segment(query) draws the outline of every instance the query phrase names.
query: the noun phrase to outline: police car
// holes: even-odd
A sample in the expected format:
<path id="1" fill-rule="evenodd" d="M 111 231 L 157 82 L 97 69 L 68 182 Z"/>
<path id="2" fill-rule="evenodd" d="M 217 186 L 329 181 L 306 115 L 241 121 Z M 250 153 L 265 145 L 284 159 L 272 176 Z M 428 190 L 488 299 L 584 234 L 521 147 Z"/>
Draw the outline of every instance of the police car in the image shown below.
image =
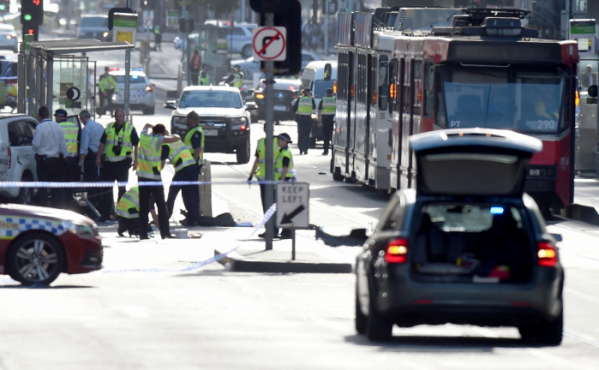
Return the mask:
<path id="1" fill-rule="evenodd" d="M 131 110 L 141 110 L 144 114 L 151 115 L 155 114 L 155 98 L 154 87 L 149 81 L 145 73 L 140 69 L 134 68 L 130 73 L 130 95 L 129 106 Z M 115 80 L 118 90 L 113 97 L 113 104 L 115 108 L 122 108 L 124 104 L 125 74 L 124 70 L 112 69 L 108 72 Z"/>
<path id="2" fill-rule="evenodd" d="M 102 268 L 103 249 L 98 230 L 94 222 L 90 219 L 74 212 L 46 207 L 37 207 L 21 205 L 7 204 L 0 206 L 0 274 L 10 275 L 13 279 L 25 285 L 42 284 L 48 284 L 54 281 L 60 273 L 76 274 L 94 271 Z"/>

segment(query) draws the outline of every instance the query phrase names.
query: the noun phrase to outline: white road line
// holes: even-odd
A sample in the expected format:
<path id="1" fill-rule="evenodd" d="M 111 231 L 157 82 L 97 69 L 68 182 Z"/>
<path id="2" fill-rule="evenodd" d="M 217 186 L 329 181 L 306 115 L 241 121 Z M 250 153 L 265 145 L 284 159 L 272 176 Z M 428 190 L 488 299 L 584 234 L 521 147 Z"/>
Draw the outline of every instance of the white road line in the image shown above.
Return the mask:
<path id="1" fill-rule="evenodd" d="M 599 349 L 599 341 L 598 341 L 593 338 L 589 336 L 572 332 L 568 331 L 564 331 L 563 334 L 569 337 L 580 341 L 595 347 Z"/>
<path id="2" fill-rule="evenodd" d="M 579 297 L 582 298 L 591 302 L 599 303 L 599 298 L 596 298 L 592 296 L 567 288 L 563 288 L 565 292 Z"/>

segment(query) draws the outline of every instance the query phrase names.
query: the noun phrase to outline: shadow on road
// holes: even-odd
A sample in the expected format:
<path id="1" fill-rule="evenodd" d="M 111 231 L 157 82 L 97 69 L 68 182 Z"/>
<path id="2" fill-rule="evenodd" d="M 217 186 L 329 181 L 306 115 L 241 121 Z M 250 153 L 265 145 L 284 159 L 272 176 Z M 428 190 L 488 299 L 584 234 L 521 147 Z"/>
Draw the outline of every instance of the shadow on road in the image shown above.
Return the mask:
<path id="1" fill-rule="evenodd" d="M 364 336 L 358 335 L 344 336 L 345 342 L 363 346 L 378 347 L 380 351 L 393 352 L 435 353 L 444 352 L 452 353 L 467 352 L 487 353 L 491 352 L 496 348 L 538 348 L 543 346 L 523 342 L 519 339 L 511 338 L 464 337 L 443 337 L 411 336 L 396 336 L 387 342 L 371 342 Z"/>
<path id="2" fill-rule="evenodd" d="M 0 289 L 39 289 L 52 290 L 75 289 L 81 289 L 96 288 L 95 286 L 73 285 L 62 285 L 58 286 L 42 285 L 37 285 L 27 286 L 16 283 L 13 285 L 9 284 L 5 285 L 0 285 Z"/>

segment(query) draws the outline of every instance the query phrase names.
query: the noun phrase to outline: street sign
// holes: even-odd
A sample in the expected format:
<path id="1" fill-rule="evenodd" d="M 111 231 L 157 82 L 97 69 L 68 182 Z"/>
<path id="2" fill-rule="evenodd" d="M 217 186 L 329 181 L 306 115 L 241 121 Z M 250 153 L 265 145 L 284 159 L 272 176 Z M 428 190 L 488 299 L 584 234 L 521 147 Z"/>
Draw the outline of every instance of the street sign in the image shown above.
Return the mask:
<path id="1" fill-rule="evenodd" d="M 299 229 L 309 228 L 309 183 L 288 182 L 278 183 L 276 192 L 277 196 L 277 210 L 276 223 L 280 228 Z"/>
<path id="2" fill-rule="evenodd" d="M 136 38 L 137 26 L 137 14 L 118 13 L 114 13 L 113 34 L 113 42 L 124 42 L 135 43 Z"/>
<path id="3" fill-rule="evenodd" d="M 252 31 L 253 35 L 253 56 L 255 60 L 266 61 L 285 61 L 287 56 L 286 53 L 287 46 L 286 39 L 286 27 L 254 27 Z"/>
<path id="4" fill-rule="evenodd" d="M 286 43 L 288 46 L 286 52 L 287 58 L 283 61 L 279 61 L 275 62 L 274 71 L 276 76 L 281 76 L 294 75 L 300 72 L 302 63 L 301 45 L 302 41 L 301 29 L 302 23 L 302 10 L 300 2 L 296 0 L 286 0 L 288 4 L 288 9 L 284 12 L 278 12 L 274 13 L 274 22 L 271 26 L 286 27 Z M 260 18 L 260 26 L 267 26 L 265 15 L 263 12 Z M 265 63 L 261 62 L 261 70 L 265 73 Z"/>
<path id="5" fill-rule="evenodd" d="M 143 13 L 143 24 L 145 27 L 145 28 L 149 30 L 152 29 L 154 21 L 154 11 L 152 10 L 144 10 Z"/>

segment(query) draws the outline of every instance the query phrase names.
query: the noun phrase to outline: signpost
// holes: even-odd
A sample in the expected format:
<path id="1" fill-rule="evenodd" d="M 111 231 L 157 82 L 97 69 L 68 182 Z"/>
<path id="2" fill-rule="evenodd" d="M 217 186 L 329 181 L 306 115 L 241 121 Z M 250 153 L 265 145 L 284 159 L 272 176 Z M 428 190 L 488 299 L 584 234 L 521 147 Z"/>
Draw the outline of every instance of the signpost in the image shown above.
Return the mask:
<path id="1" fill-rule="evenodd" d="M 113 33 L 113 42 L 127 42 L 135 45 L 137 26 L 137 14 L 123 13 L 115 13 L 114 15 L 112 31 Z M 130 86 L 131 51 L 128 49 L 126 50 L 125 71 L 124 102 L 125 117 L 129 117 Z"/>
<path id="2" fill-rule="evenodd" d="M 287 182 L 277 183 L 277 206 L 276 223 L 278 227 L 286 229 L 291 229 L 292 235 L 292 260 L 295 260 L 295 229 L 309 229 L 309 183 Z"/>

